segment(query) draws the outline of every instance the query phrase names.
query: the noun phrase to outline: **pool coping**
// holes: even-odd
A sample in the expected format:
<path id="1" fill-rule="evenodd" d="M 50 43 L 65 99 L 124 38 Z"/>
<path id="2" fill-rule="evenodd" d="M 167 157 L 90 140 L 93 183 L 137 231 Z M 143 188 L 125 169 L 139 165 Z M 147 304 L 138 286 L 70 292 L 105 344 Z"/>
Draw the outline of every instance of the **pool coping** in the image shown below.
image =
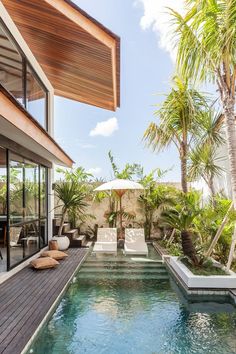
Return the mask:
<path id="1" fill-rule="evenodd" d="M 172 275 L 179 286 L 184 290 L 185 294 L 190 296 L 195 295 L 199 296 L 208 295 L 229 296 L 229 299 L 232 301 L 233 305 L 236 305 L 236 289 L 227 288 L 223 289 L 211 288 L 191 288 L 187 286 L 183 280 L 172 266 L 171 267 L 170 260 L 171 256 L 168 254 L 166 250 L 159 245 L 155 243 L 153 243 L 153 245 L 156 250 L 161 256 L 167 268 L 168 272 Z"/>
<path id="2" fill-rule="evenodd" d="M 83 257 L 80 261 L 68 280 L 63 288 L 57 297 L 44 317 L 29 341 L 27 343 L 23 349 L 20 354 L 24 354 L 29 350 L 35 339 L 40 331 L 49 320 L 51 316 L 55 311 L 59 303 L 67 290 L 73 281 L 73 279 L 75 275 L 81 267 L 84 262 L 88 256 L 92 244 L 88 245 L 87 250 L 87 251 Z"/>

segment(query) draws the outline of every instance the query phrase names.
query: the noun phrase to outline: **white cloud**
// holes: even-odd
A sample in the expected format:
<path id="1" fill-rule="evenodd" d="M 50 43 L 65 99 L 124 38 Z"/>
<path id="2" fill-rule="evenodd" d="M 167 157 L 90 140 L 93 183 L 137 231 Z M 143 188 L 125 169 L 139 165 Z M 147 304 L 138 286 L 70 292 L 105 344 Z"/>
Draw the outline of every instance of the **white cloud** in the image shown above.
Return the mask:
<path id="1" fill-rule="evenodd" d="M 97 176 L 101 174 L 102 170 L 100 167 L 93 167 L 95 168 L 91 168 L 87 170 L 87 172 L 95 176 Z"/>
<path id="2" fill-rule="evenodd" d="M 92 136 L 96 136 L 100 135 L 106 137 L 108 137 L 112 135 L 115 131 L 119 129 L 118 124 L 117 118 L 113 117 L 105 121 L 99 122 L 97 124 L 95 128 L 90 131 L 89 135 Z"/>
<path id="3" fill-rule="evenodd" d="M 172 37 L 170 23 L 170 15 L 167 8 L 168 7 L 172 8 L 178 12 L 182 14 L 184 13 L 184 0 L 136 0 L 134 4 L 142 3 L 144 10 L 144 14 L 140 21 L 140 25 L 143 30 L 152 29 L 156 34 L 158 39 L 158 43 L 159 47 L 167 51 L 170 55 L 172 60 L 175 61 L 176 56 L 176 52 L 173 48 Z"/>

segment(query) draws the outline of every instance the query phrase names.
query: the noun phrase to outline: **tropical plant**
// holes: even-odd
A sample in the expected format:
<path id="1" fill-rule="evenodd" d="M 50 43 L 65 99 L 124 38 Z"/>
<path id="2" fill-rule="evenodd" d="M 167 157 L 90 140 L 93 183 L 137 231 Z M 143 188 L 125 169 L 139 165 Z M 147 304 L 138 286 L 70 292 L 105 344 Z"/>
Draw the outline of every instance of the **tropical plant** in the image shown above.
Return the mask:
<path id="1" fill-rule="evenodd" d="M 68 212 L 72 212 L 77 213 L 84 214 L 85 210 L 88 205 L 86 201 L 85 202 L 86 195 L 85 193 L 75 181 L 69 182 L 65 181 L 61 181 L 63 182 L 56 183 L 54 188 L 55 194 L 57 197 L 62 203 L 61 205 L 58 205 L 54 208 L 62 208 L 62 215 L 58 233 L 58 237 L 62 235 L 62 231 L 66 216 Z"/>
<path id="2" fill-rule="evenodd" d="M 207 1 L 197 0 L 195 1 L 190 0 L 185 1 L 186 7 L 186 14 L 183 16 L 170 8 L 174 24 L 174 35 L 176 36 L 177 54 L 177 69 L 183 77 L 191 78 L 198 81 L 216 84 L 220 97 L 226 129 L 228 151 L 230 166 L 232 192 L 234 207 L 236 207 L 236 137 L 235 114 L 236 60 L 236 0 L 211 0 Z M 227 265 L 227 269 L 230 269 L 233 257 L 236 241 L 236 227 L 235 227 Z"/>
<path id="3" fill-rule="evenodd" d="M 230 233 L 232 234 L 234 226 L 236 219 L 236 215 L 235 211 L 231 207 L 232 201 L 218 194 L 215 197 L 215 205 L 213 208 L 211 201 L 203 206 L 199 215 L 195 218 L 194 223 L 195 229 L 199 236 L 199 240 L 206 256 L 208 257 L 212 255 L 219 261 L 225 264 L 230 247 Z M 222 228 L 222 221 L 225 217 L 226 215 L 226 220 Z M 217 235 L 217 242 L 214 241 Z"/>
<path id="4" fill-rule="evenodd" d="M 190 154 L 190 158 L 188 170 L 188 174 L 190 181 L 195 181 L 201 178 L 205 181 L 210 190 L 213 206 L 215 206 L 215 194 L 216 194 L 214 186 L 214 178 L 222 176 L 223 168 L 219 164 L 223 157 L 218 156 L 218 152 L 214 146 L 210 144 L 206 145 L 198 145 Z"/>
<path id="5" fill-rule="evenodd" d="M 174 207 L 170 208 L 162 213 L 161 221 L 164 226 L 167 226 L 180 231 L 183 254 L 189 258 L 194 266 L 199 266 L 200 262 L 192 237 L 195 231 L 194 224 L 195 218 L 199 215 L 200 211 L 200 200 L 201 196 L 199 192 L 193 191 L 188 192 L 180 194 L 178 198 L 178 203 Z"/>
<path id="6" fill-rule="evenodd" d="M 190 84 L 187 79 L 183 79 L 177 76 L 175 76 L 173 80 L 173 86 L 170 93 L 166 95 L 166 98 L 159 109 L 153 114 L 158 117 L 161 122 L 158 124 L 151 122 L 144 134 L 144 139 L 148 142 L 148 146 L 152 147 L 154 151 L 160 151 L 168 148 L 171 143 L 175 145 L 178 151 L 181 163 L 181 183 L 183 192 L 188 192 L 187 179 L 187 164 L 188 154 L 191 144 L 200 131 L 200 125 L 199 123 L 201 114 L 206 108 L 207 103 L 203 95 L 193 88 Z"/>
<path id="7" fill-rule="evenodd" d="M 81 166 L 74 169 L 66 170 L 68 169 L 57 168 L 57 172 L 63 175 L 63 180 L 69 183 L 73 183 L 77 185 L 80 192 L 80 193 L 83 192 L 85 196 L 83 197 L 87 200 L 91 199 L 93 187 L 93 185 L 92 181 L 93 175 L 87 172 L 86 171 L 82 166 Z M 77 208 L 70 208 L 67 213 L 69 221 L 72 227 L 75 228 L 77 225 L 78 212 Z M 93 218 L 93 216 L 89 214 L 81 214 L 80 217 L 80 221 L 81 223 L 85 222 L 87 218 Z"/>
<path id="8" fill-rule="evenodd" d="M 139 196 L 138 201 L 141 206 L 142 210 L 144 213 L 145 219 L 144 226 L 146 238 L 150 239 L 152 231 L 154 214 L 155 212 L 160 215 L 163 210 L 172 202 L 173 193 L 169 192 L 173 192 L 172 188 L 161 184 L 157 184 L 160 179 L 165 175 L 167 171 L 163 171 L 160 169 L 155 169 L 148 174 L 143 176 L 140 182 L 145 188 L 143 193 Z"/>
<path id="9" fill-rule="evenodd" d="M 90 181 L 92 179 L 93 175 L 90 173 L 86 172 L 86 170 L 81 166 L 78 167 L 78 168 L 67 170 L 68 169 L 59 168 L 58 167 L 56 171 L 64 176 L 64 180 L 68 182 L 70 182 L 74 181 L 77 183 L 86 183 Z"/>
<path id="10" fill-rule="evenodd" d="M 117 220 L 121 219 L 120 218 L 120 213 L 122 213 L 122 219 L 127 221 L 131 221 L 135 219 L 135 215 L 131 213 L 124 211 L 125 210 L 119 211 L 121 210 L 111 211 L 109 209 L 109 211 L 105 213 L 105 217 L 109 225 L 109 227 L 116 227 L 117 225 Z"/>
<path id="11" fill-rule="evenodd" d="M 142 173 L 142 167 L 138 164 L 134 163 L 132 164 L 126 163 L 124 168 L 122 169 L 123 170 L 119 169 L 114 160 L 114 156 L 113 156 L 111 151 L 109 151 L 108 154 L 109 159 L 112 167 L 114 178 L 121 179 L 128 179 L 130 180 L 135 177 L 139 178 L 139 177 Z"/>

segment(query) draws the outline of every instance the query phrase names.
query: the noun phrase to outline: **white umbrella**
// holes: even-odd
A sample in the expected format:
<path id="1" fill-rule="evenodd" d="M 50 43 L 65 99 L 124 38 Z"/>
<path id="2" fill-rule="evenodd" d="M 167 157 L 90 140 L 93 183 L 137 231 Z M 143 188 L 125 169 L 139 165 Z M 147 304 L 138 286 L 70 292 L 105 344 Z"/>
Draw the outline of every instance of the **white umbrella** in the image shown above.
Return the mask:
<path id="1" fill-rule="evenodd" d="M 115 180 L 105 183 L 96 188 L 94 191 L 113 191 L 119 196 L 120 206 L 120 233 L 122 236 L 122 197 L 128 189 L 129 190 L 143 190 L 144 188 L 142 185 L 136 182 L 130 180 L 120 179 L 115 179 Z"/>

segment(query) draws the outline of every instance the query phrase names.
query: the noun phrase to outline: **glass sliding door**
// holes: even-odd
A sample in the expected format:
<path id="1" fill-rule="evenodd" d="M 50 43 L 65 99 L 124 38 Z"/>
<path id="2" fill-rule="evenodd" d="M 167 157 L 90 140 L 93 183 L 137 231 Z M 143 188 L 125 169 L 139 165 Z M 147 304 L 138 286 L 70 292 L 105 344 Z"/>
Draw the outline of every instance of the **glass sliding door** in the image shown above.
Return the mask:
<path id="1" fill-rule="evenodd" d="M 48 209 L 48 201 L 47 194 L 48 196 L 47 185 L 47 168 L 40 166 L 40 183 L 39 187 L 40 195 L 40 247 L 44 247 L 48 242 L 48 225 L 47 221 Z"/>
<path id="2" fill-rule="evenodd" d="M 13 153 L 9 152 L 9 245 L 10 253 L 9 268 L 11 268 L 25 259 L 39 251 L 47 242 L 47 169 L 23 158 Z"/>
<path id="3" fill-rule="evenodd" d="M 6 271 L 7 263 L 7 166 L 6 151 L 4 148 L 0 147 L 0 272 L 2 272 Z"/>

